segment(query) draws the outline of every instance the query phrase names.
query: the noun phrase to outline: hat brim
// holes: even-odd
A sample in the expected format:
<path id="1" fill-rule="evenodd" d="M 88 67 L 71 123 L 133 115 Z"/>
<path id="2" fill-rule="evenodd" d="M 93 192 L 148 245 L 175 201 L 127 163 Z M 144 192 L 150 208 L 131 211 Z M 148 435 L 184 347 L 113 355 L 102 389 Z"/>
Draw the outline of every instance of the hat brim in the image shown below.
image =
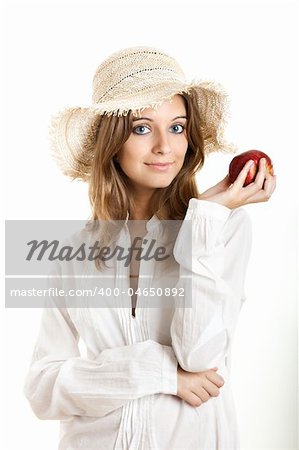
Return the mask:
<path id="1" fill-rule="evenodd" d="M 82 107 L 70 107 L 64 109 L 52 117 L 50 128 L 50 138 L 52 155 L 65 175 L 74 179 L 77 178 L 87 181 L 89 177 L 93 155 L 97 130 L 102 115 L 115 116 L 127 115 L 129 111 L 133 111 L 134 115 L 138 115 L 143 110 L 147 108 L 157 108 L 165 101 L 171 101 L 173 95 L 187 93 L 192 89 L 196 90 L 199 108 L 202 118 L 202 131 L 204 142 L 204 150 L 206 154 L 217 151 L 235 153 L 237 149 L 233 144 L 225 142 L 223 135 L 228 116 L 228 95 L 220 84 L 209 81 L 198 81 L 194 80 L 190 83 L 171 82 L 167 85 L 163 84 L 157 86 L 153 89 L 142 90 L 141 92 L 128 93 L 125 98 L 118 99 Z"/>

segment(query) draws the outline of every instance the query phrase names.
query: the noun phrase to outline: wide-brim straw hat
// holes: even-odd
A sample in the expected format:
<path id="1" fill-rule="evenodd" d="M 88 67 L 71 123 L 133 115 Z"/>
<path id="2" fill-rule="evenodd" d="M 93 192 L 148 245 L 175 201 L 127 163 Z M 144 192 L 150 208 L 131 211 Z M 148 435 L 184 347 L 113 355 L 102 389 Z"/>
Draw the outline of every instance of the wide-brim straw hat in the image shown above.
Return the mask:
<path id="1" fill-rule="evenodd" d="M 137 46 L 115 52 L 102 62 L 97 69 L 93 79 L 92 105 L 65 108 L 52 117 L 50 127 L 50 138 L 52 154 L 63 173 L 73 179 L 78 178 L 88 182 L 90 175 L 98 126 L 102 115 L 127 115 L 130 110 L 136 115 L 146 108 L 156 108 L 166 100 L 170 100 L 176 94 L 188 93 L 192 87 L 196 91 L 201 115 L 201 128 L 204 141 L 204 150 L 205 154 L 217 151 L 235 153 L 236 147 L 232 144 L 225 141 L 223 135 L 228 116 L 229 98 L 223 86 L 213 81 L 187 81 L 183 72 L 177 61 L 171 56 L 159 49 L 145 46 Z"/>

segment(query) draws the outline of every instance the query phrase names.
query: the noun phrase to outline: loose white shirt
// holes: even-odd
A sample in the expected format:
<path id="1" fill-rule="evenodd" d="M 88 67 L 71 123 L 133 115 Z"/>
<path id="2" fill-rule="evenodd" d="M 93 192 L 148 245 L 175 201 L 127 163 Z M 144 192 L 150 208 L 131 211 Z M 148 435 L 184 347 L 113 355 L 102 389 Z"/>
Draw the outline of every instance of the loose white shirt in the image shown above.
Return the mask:
<path id="1" fill-rule="evenodd" d="M 185 288 L 185 298 L 179 307 L 151 307 L 152 297 L 139 295 L 134 318 L 131 307 L 71 308 L 56 307 L 54 296 L 50 301 L 50 306 L 43 310 L 42 321 L 32 360 L 25 383 L 24 391 L 37 418 L 60 420 L 60 435 L 59 450 L 108 450 L 112 449 L 127 450 L 234 450 L 240 448 L 237 418 L 230 382 L 231 355 L 232 341 L 241 307 L 246 297 L 245 276 L 251 249 L 252 231 L 251 219 L 244 208 L 231 209 L 214 202 L 192 198 L 173 248 L 173 256 L 167 269 L 178 285 Z M 216 367 L 225 381 L 218 397 L 213 397 L 198 407 L 192 406 L 177 396 L 177 364 L 187 371 L 197 372 Z M 141 260 L 138 287 L 164 285 L 165 273 L 155 270 L 155 260 L 145 266 L 151 276 L 142 277 L 145 267 Z M 129 269 L 116 260 L 111 269 L 111 278 L 115 286 L 129 288 Z M 147 239 L 157 237 L 161 231 L 161 221 L 155 215 L 146 223 Z M 127 220 L 119 239 L 120 244 L 130 243 Z M 78 347 L 79 337 L 86 346 L 86 356 L 81 355 Z M 192 241 L 192 254 L 186 251 L 186 243 Z M 192 222 L 192 237 L 186 224 Z M 191 275 L 192 283 L 186 281 Z M 192 304 L 187 303 L 192 296 Z"/>

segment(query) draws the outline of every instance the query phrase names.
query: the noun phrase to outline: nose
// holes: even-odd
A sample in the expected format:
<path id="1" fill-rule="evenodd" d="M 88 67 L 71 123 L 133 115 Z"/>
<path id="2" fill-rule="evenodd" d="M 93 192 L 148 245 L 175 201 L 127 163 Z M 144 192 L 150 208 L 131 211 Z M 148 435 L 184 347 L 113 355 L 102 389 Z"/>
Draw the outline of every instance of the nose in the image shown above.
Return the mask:
<path id="1" fill-rule="evenodd" d="M 156 133 L 156 135 L 155 140 L 153 144 L 153 148 L 152 149 L 154 153 L 169 154 L 167 153 L 171 152 L 171 147 L 168 136 L 164 133 L 161 131 L 160 131 Z"/>

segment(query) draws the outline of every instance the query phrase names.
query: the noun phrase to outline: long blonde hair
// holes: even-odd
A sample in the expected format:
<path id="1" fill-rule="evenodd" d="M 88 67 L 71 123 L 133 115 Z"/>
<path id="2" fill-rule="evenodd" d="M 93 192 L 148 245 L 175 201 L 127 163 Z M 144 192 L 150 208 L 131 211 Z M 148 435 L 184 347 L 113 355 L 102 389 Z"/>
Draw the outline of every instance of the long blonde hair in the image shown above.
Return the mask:
<path id="1" fill-rule="evenodd" d="M 126 116 L 102 116 L 99 125 L 89 185 L 89 198 L 92 210 L 92 219 L 97 220 L 125 220 L 128 210 L 131 217 L 135 206 L 130 187 L 130 180 L 122 170 L 115 158 L 121 148 L 130 136 L 133 126 L 132 111 Z M 151 200 L 150 207 L 151 213 L 156 215 L 160 220 L 183 220 L 190 198 L 199 196 L 195 178 L 197 172 L 204 164 L 204 146 L 201 129 L 201 120 L 195 91 L 191 90 L 189 94 L 180 94 L 185 98 L 187 111 L 187 122 L 186 131 L 188 142 L 188 147 L 182 168 L 170 185 L 165 188 L 157 188 Z"/>
<path id="2" fill-rule="evenodd" d="M 130 180 L 122 170 L 116 159 L 118 153 L 131 134 L 133 126 L 132 111 L 125 116 L 102 116 L 99 124 L 89 185 L 89 196 L 92 212 L 91 229 L 96 230 L 95 221 L 109 221 L 109 226 L 103 228 L 105 238 L 100 242 L 103 247 L 114 240 L 120 229 L 114 221 L 125 221 L 128 211 L 131 218 L 135 207 Z M 204 164 L 204 143 L 201 130 L 201 120 L 196 91 L 191 89 L 188 94 L 180 94 L 184 98 L 187 111 L 187 123 L 186 130 L 188 146 L 183 165 L 180 171 L 167 188 L 157 188 L 150 201 L 149 210 L 161 220 L 184 220 L 189 200 L 194 197 L 198 198 L 199 194 L 196 183 L 196 172 L 201 169 Z M 95 264 L 99 268 L 101 264 L 98 257 Z"/>

